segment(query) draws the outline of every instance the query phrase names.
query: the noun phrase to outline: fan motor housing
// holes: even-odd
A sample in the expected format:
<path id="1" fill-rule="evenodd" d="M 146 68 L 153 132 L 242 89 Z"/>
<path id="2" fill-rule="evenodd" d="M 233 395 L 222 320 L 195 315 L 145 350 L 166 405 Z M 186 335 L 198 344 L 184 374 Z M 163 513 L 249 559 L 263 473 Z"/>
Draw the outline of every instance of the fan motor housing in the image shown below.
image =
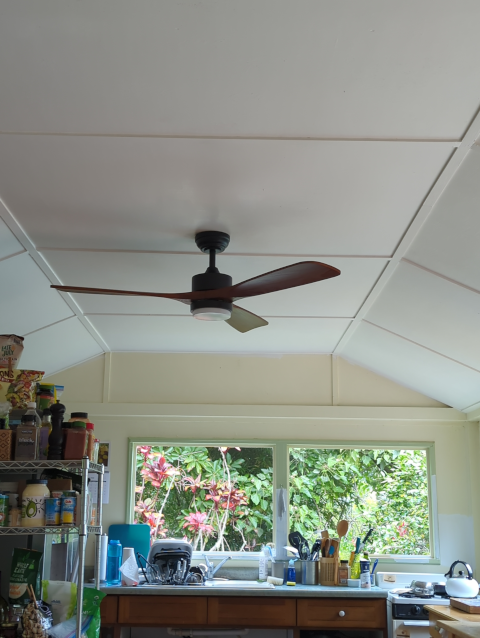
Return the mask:
<path id="1" fill-rule="evenodd" d="M 195 300 L 191 302 L 190 307 L 191 312 L 204 308 L 220 308 L 232 311 L 232 302 L 224 300 L 219 300 L 215 299 L 215 290 L 226 287 L 232 286 L 232 277 L 226 274 L 221 273 L 216 269 L 209 269 L 204 273 L 198 274 L 192 277 L 192 291 L 197 291 L 212 290 L 212 299 Z"/>

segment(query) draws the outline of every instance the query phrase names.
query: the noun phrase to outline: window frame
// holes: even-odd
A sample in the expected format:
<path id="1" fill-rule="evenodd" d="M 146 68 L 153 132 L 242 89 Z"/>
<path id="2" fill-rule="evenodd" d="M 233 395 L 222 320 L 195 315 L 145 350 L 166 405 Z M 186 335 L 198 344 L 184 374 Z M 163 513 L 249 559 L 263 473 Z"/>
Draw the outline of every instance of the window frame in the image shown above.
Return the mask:
<path id="1" fill-rule="evenodd" d="M 276 503 L 275 494 L 277 489 L 286 487 L 289 503 L 290 473 L 290 449 L 295 448 L 324 449 L 376 449 L 425 450 L 427 465 L 429 525 L 431 556 L 384 554 L 370 554 L 374 558 L 379 558 L 379 565 L 387 563 L 440 565 L 438 522 L 438 513 L 436 483 L 435 442 L 378 441 L 304 440 L 283 440 L 269 439 L 249 440 L 226 438 L 217 439 L 185 438 L 166 439 L 162 437 L 130 437 L 128 441 L 128 461 L 126 507 L 126 523 L 131 524 L 134 520 L 135 487 L 136 477 L 136 448 L 141 445 L 186 446 L 219 447 L 217 446 L 267 447 L 272 449 L 273 471 L 273 499 L 272 508 L 274 520 L 272 534 L 275 539 Z M 234 560 L 258 562 L 261 552 L 215 552 L 205 552 L 211 557 L 220 559 L 230 555 Z M 197 551 L 192 554 L 194 559 L 203 559 L 203 553 Z"/>

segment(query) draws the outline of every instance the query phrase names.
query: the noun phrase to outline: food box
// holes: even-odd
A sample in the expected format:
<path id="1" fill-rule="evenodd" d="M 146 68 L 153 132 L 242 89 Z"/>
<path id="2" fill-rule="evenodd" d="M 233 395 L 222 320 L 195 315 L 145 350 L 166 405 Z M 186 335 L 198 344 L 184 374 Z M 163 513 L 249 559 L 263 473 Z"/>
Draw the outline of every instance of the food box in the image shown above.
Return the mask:
<path id="1" fill-rule="evenodd" d="M 0 461 L 9 461 L 13 459 L 14 441 L 15 434 L 13 430 L 0 430 Z"/>

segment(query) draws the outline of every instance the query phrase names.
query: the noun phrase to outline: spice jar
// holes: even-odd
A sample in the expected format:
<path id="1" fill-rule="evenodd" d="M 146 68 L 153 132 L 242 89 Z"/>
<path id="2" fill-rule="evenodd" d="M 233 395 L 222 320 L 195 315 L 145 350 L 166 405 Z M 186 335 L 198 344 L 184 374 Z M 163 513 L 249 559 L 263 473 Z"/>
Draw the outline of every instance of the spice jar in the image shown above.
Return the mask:
<path id="1" fill-rule="evenodd" d="M 70 422 L 72 426 L 65 431 L 66 438 L 65 442 L 64 455 L 64 460 L 81 460 L 85 454 L 87 436 L 86 423 L 81 421 Z"/>

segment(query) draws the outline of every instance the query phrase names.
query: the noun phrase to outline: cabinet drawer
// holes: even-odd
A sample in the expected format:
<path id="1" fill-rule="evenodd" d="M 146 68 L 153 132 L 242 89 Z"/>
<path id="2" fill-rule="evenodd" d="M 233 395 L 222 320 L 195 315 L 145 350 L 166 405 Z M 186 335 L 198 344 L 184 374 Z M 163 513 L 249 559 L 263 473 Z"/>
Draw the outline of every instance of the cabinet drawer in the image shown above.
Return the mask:
<path id="1" fill-rule="evenodd" d="M 217 626 L 256 627 L 267 627 L 271 628 L 280 627 L 294 627 L 296 623 L 296 599 L 258 597 L 225 597 L 212 597 L 208 599 L 208 624 Z"/>
<path id="2" fill-rule="evenodd" d="M 207 598 L 198 596 L 193 597 L 187 596 L 149 596 L 137 595 L 135 596 L 121 596 L 119 603 L 118 623 L 124 624 L 158 626 L 165 626 L 180 625 L 186 627 L 198 625 L 205 625 L 207 621 Z"/>
<path id="3" fill-rule="evenodd" d="M 118 596 L 107 595 L 103 599 L 100 606 L 101 620 L 102 624 L 114 624 L 117 622 L 118 604 Z"/>
<path id="4" fill-rule="evenodd" d="M 352 599 L 317 598 L 315 599 L 303 599 L 297 600 L 297 626 L 301 627 L 332 628 L 338 627 L 349 628 L 386 628 L 386 599 Z"/>

